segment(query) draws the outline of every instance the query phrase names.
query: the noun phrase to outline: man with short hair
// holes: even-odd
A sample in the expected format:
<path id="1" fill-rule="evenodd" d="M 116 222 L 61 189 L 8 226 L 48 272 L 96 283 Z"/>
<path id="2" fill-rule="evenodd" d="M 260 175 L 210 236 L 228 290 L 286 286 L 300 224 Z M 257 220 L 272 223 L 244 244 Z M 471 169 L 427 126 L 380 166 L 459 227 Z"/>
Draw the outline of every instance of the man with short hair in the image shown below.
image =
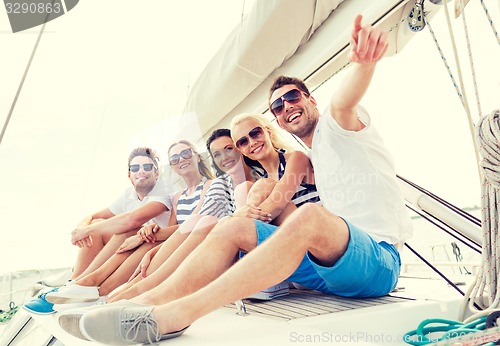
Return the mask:
<path id="1" fill-rule="evenodd" d="M 161 228 L 169 225 L 172 207 L 171 198 L 167 187 L 157 183 L 159 175 L 158 166 L 158 158 L 154 150 L 146 147 L 139 147 L 131 151 L 128 160 L 128 176 L 132 185 L 111 205 L 84 218 L 71 233 L 71 243 L 80 247 L 76 262 L 70 280 L 75 280 L 96 270 L 113 255 L 125 239 L 136 234 L 142 226 L 152 223 L 158 224 Z M 46 301 L 44 294 L 22 306 L 27 310 L 34 313 L 43 314 L 54 313 L 53 304 Z"/>
<path id="2" fill-rule="evenodd" d="M 167 191 L 160 191 L 159 185 L 154 191 L 159 175 L 158 166 L 158 158 L 153 148 L 139 147 L 131 151 L 128 160 L 128 176 L 132 185 L 110 206 L 84 218 L 72 232 L 71 242 L 80 247 L 78 258 L 72 275 L 72 279 L 91 272 L 96 269 L 110 257 L 127 237 L 136 234 L 137 230 L 146 224 L 155 223 L 162 227 L 168 226 L 172 204 Z"/>
<path id="3" fill-rule="evenodd" d="M 372 297 L 385 295 L 395 287 L 400 270 L 400 257 L 395 245 L 411 235 L 411 223 L 398 187 L 391 157 L 383 146 L 381 138 L 373 128 L 367 112 L 358 105 L 370 84 L 376 64 L 385 54 L 387 47 L 387 34 L 373 27 L 361 25 L 361 15 L 354 20 L 350 58 L 355 63 L 338 91 L 333 95 L 328 109 L 321 117 L 316 102 L 303 82 L 294 78 L 280 76 L 270 90 L 270 109 L 281 127 L 298 136 L 311 148 L 311 159 L 315 172 L 317 188 L 324 206 L 312 203 L 301 206 L 279 227 L 249 219 L 233 217 L 221 221 L 204 241 L 167 280 L 145 295 L 127 302 L 86 312 L 80 319 L 80 331 L 89 339 L 105 343 L 126 342 L 152 342 L 180 335 L 194 321 L 217 308 L 250 295 L 286 279 L 328 294 L 356 297 Z M 233 265 L 234 258 L 241 251 L 248 253 L 245 257 Z M 129 316 L 140 316 L 140 320 L 132 320 Z"/>

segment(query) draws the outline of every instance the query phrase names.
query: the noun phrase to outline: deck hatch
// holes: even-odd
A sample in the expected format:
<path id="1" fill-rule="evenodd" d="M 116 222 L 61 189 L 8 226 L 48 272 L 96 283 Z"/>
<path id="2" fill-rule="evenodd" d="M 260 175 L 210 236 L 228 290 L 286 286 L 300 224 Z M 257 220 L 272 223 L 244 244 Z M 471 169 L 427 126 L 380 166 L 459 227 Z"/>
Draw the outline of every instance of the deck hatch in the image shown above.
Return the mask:
<path id="1" fill-rule="evenodd" d="M 258 301 L 244 300 L 246 307 L 248 313 L 259 314 L 272 318 L 287 321 L 295 319 L 332 313 L 387 304 L 403 302 L 414 299 L 409 298 L 390 296 L 390 295 L 378 298 L 371 298 L 355 299 L 323 294 L 316 291 L 292 289 L 289 295 L 280 297 L 274 300 L 261 302 Z M 235 304 L 229 304 L 224 307 L 236 310 Z"/>

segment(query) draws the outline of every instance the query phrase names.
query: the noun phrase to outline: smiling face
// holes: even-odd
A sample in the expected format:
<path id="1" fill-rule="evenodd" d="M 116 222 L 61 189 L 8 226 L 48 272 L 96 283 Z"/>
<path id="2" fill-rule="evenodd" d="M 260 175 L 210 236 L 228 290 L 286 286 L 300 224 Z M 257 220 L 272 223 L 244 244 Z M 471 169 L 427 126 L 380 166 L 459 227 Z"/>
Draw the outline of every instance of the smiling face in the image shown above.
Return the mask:
<path id="1" fill-rule="evenodd" d="M 235 143 L 239 141 L 244 144 L 238 148 L 242 154 L 254 160 L 258 161 L 266 158 L 270 153 L 275 152 L 270 137 L 270 132 L 267 128 L 263 128 L 259 122 L 251 118 L 249 118 L 240 122 L 234 126 L 231 132 L 232 137 Z"/>
<path id="2" fill-rule="evenodd" d="M 178 174 L 182 176 L 186 174 L 198 171 L 198 163 L 199 159 L 198 155 L 194 154 L 191 148 L 187 145 L 183 143 L 178 143 L 170 148 L 169 153 L 168 152 L 170 164 L 173 170 Z"/>
<path id="3" fill-rule="evenodd" d="M 158 176 L 158 170 L 155 165 L 155 162 L 150 158 L 146 156 L 135 156 L 130 162 L 130 166 L 135 165 L 139 165 L 139 169 L 136 173 L 129 170 L 128 177 L 138 193 L 139 194 L 146 194 L 150 192 L 154 187 L 156 183 Z M 144 168 L 145 163 L 148 167 L 148 164 L 153 164 L 153 169 L 147 172 Z"/>
<path id="4" fill-rule="evenodd" d="M 319 115 L 316 108 L 316 102 L 314 98 L 303 93 L 300 100 L 294 103 L 283 101 L 283 110 L 276 118 L 277 121 L 280 127 L 291 133 L 296 135 L 301 138 L 309 136 L 312 134 L 317 123 Z M 298 88 L 293 84 L 287 84 L 275 90 L 272 94 L 270 100 L 270 104 L 288 92 Z"/>
<path id="5" fill-rule="evenodd" d="M 220 169 L 226 173 L 234 167 L 241 162 L 242 155 L 240 152 L 235 146 L 232 139 L 226 136 L 225 136 L 214 139 L 210 145 L 210 152 L 212 156 L 214 162 Z"/>

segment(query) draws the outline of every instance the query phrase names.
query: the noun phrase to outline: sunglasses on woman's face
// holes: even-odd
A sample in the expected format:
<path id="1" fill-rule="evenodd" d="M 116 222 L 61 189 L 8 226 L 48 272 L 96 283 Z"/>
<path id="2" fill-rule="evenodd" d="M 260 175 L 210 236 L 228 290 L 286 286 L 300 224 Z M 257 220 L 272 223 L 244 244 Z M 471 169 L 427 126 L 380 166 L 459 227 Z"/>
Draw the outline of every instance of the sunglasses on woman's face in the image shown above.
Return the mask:
<path id="1" fill-rule="evenodd" d="M 175 166 L 173 165 L 177 165 L 179 162 L 181 157 L 187 160 L 191 158 L 193 153 L 191 148 L 190 148 L 182 150 L 179 154 L 176 154 L 172 155 L 169 159 L 170 165 Z"/>
<path id="2" fill-rule="evenodd" d="M 271 114 L 272 112 L 275 117 L 278 117 L 283 112 L 284 106 L 284 101 L 288 102 L 289 103 L 294 104 L 300 101 L 302 97 L 302 93 L 300 90 L 296 89 L 292 89 L 271 103 L 270 108 Z"/>
<path id="3" fill-rule="evenodd" d="M 249 143 L 249 137 L 256 140 L 261 138 L 263 136 L 264 132 L 262 128 L 263 127 L 258 126 L 248 131 L 248 136 L 244 136 L 239 139 L 235 142 L 236 147 L 241 150 L 241 149 L 246 147 Z"/>
<path id="4" fill-rule="evenodd" d="M 135 173 L 139 171 L 141 166 L 140 164 L 131 164 L 133 165 L 129 165 L 129 171 Z M 145 163 L 147 164 L 142 164 L 144 171 L 150 171 L 155 167 L 154 164 L 150 163 Z"/>

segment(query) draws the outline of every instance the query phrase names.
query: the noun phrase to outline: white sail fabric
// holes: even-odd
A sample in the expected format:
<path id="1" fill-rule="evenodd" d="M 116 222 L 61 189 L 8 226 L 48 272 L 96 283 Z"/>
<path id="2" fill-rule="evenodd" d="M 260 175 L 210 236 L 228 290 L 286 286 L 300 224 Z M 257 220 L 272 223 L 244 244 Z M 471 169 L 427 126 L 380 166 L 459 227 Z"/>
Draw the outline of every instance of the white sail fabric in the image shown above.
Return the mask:
<path id="1" fill-rule="evenodd" d="M 322 83 L 347 62 L 347 52 L 353 20 L 357 14 L 363 14 L 363 22 L 381 26 L 387 30 L 393 29 L 390 35 L 390 54 L 397 53 L 414 34 L 408 28 L 405 19 L 415 2 L 406 0 L 381 0 L 375 1 L 355 0 L 258 0 L 248 15 L 230 35 L 220 49 L 208 64 L 192 87 L 184 113 L 195 112 L 202 132 L 205 135 L 214 128 L 226 126 L 235 114 L 245 112 L 263 112 L 267 107 L 267 92 L 273 78 L 280 74 L 288 74 L 304 79 L 311 89 Z M 429 18 L 435 9 L 426 8 Z"/>
<path id="2" fill-rule="evenodd" d="M 291 0 L 256 1 L 253 9 L 245 19 L 228 37 L 223 45 L 209 63 L 192 88 L 185 112 L 196 111 L 202 128 L 209 128 L 217 122 L 218 115 L 224 115 L 230 112 L 241 99 L 246 97 L 268 77 L 274 70 L 278 68 L 295 53 L 298 47 L 307 42 L 314 32 L 342 0 Z"/>

